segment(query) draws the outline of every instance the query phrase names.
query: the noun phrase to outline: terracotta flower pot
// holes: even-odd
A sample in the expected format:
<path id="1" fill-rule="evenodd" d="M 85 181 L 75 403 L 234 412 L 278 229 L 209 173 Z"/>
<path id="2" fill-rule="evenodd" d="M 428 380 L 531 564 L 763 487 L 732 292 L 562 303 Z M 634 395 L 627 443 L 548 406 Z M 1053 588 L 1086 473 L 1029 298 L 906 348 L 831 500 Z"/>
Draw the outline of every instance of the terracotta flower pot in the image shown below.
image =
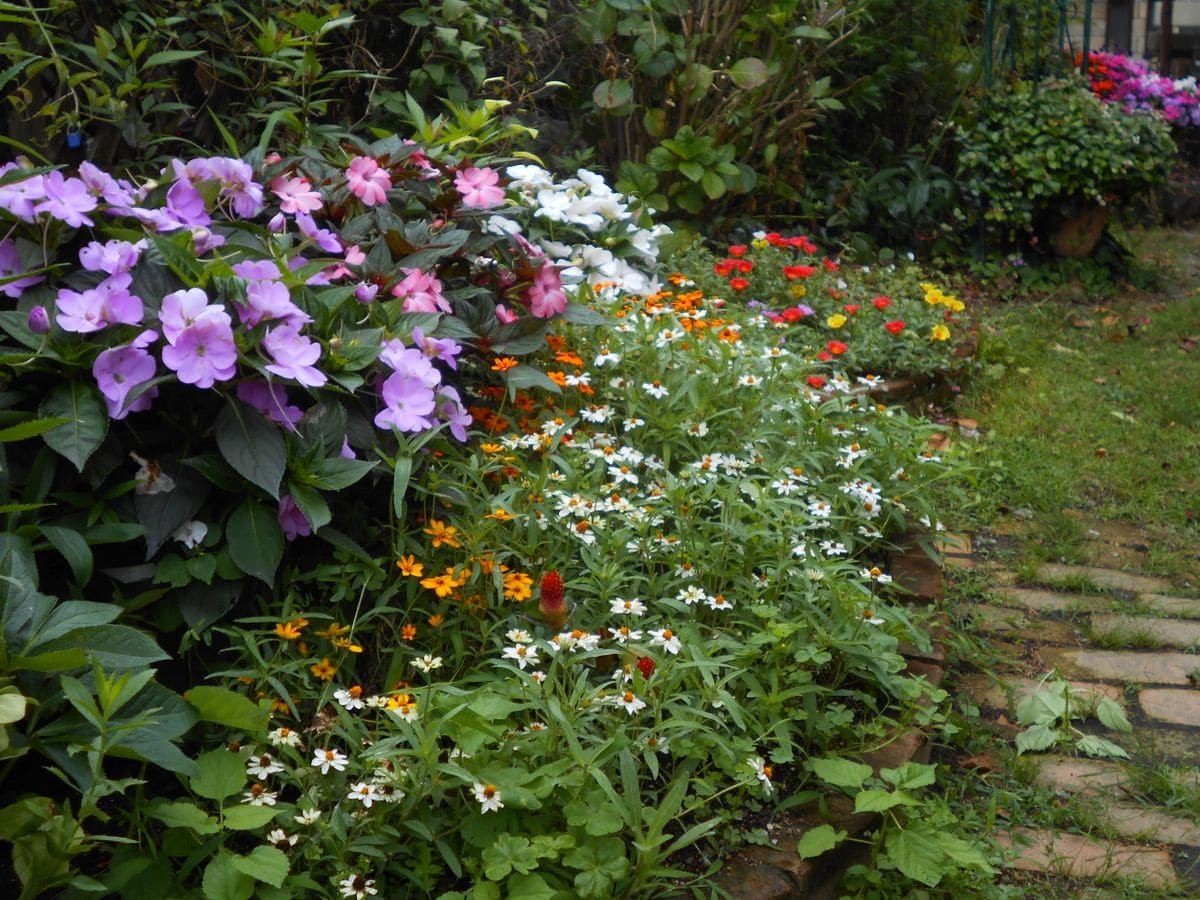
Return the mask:
<path id="1" fill-rule="evenodd" d="M 1102 236 L 1111 215 L 1111 207 L 1089 202 L 1078 206 L 1053 228 L 1050 239 L 1052 246 L 1059 256 L 1074 258 L 1084 258 L 1091 254 Z"/>

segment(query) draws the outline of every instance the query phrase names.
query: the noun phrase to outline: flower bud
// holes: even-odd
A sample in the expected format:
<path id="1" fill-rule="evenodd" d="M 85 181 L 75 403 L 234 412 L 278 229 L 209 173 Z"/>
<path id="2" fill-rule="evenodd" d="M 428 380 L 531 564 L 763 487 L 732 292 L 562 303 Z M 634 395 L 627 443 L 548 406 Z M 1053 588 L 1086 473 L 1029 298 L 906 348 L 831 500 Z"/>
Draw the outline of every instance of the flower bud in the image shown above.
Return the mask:
<path id="1" fill-rule="evenodd" d="M 44 306 L 39 305 L 32 308 L 28 315 L 27 324 L 30 331 L 35 334 L 44 334 L 49 331 L 50 324 L 47 311 Z"/>
<path id="2" fill-rule="evenodd" d="M 649 679 L 655 670 L 655 663 L 652 658 L 643 656 L 638 659 L 637 667 L 643 678 L 644 679 Z"/>
<path id="3" fill-rule="evenodd" d="M 543 576 L 540 587 L 539 612 L 544 622 L 553 629 L 562 629 L 567 622 L 568 612 L 567 605 L 565 601 L 563 580 L 557 571 L 551 570 Z"/>

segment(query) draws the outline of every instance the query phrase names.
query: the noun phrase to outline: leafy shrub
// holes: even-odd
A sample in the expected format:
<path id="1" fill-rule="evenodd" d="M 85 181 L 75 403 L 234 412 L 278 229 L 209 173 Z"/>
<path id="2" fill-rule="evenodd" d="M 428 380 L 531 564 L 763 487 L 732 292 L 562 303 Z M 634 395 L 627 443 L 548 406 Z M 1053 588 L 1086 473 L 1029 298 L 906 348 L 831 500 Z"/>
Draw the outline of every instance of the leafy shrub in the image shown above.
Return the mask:
<path id="1" fill-rule="evenodd" d="M 1168 127 L 1162 120 L 1147 114 L 1129 114 L 1112 105 L 1106 105 L 1075 81 L 1048 81 L 1036 86 L 1022 82 L 1004 95 L 994 98 L 974 122 L 959 128 L 958 178 L 966 198 L 975 202 L 987 230 L 1002 242 L 1030 236 L 1046 226 L 1049 218 L 1078 210 L 1081 204 L 1120 205 L 1165 178 L 1174 150 Z"/>

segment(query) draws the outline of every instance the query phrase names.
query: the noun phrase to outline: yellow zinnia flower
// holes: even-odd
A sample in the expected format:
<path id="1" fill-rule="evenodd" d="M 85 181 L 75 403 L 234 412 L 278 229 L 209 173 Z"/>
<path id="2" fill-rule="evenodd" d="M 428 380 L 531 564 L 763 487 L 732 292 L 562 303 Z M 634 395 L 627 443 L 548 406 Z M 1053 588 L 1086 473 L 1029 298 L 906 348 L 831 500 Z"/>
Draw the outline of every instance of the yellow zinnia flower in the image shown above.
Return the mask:
<path id="1" fill-rule="evenodd" d="M 931 340 L 945 341 L 950 337 L 950 330 L 945 325 L 939 324 L 932 329 L 930 337 Z"/>
<path id="2" fill-rule="evenodd" d="M 830 328 L 839 329 L 844 326 L 847 320 L 847 316 L 840 314 L 835 314 L 827 318 L 826 323 Z"/>

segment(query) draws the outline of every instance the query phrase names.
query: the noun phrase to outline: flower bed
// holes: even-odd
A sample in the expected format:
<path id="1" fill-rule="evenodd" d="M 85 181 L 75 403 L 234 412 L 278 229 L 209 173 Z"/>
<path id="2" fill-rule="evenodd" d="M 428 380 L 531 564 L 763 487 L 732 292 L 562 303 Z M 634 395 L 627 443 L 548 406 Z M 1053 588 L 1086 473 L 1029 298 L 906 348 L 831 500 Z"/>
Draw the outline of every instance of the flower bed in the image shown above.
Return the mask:
<path id="1" fill-rule="evenodd" d="M 393 138 L 331 159 L 316 154 L 267 161 L 261 175 L 235 159 L 180 161 L 156 185 L 128 185 L 86 167 L 78 178 L 11 168 L 0 183 L 0 202 L 18 236 L 5 242 L 6 292 L 20 307 L 0 313 L 7 384 L 4 585 L 10 744 L 50 758 L 80 798 L 29 796 L 9 807 L 9 839 L 42 861 L 23 876 L 30 895 L 65 883 L 170 896 L 514 896 L 659 894 L 677 878 L 676 853 L 716 851 L 736 817 L 808 786 L 863 786 L 846 756 L 928 712 L 929 685 L 905 674 L 899 644 L 929 642 L 881 566 L 887 536 L 933 516 L 929 488 L 947 469 L 925 446 L 926 424 L 853 393 L 874 380 L 833 366 L 885 359 L 881 335 L 914 345 L 898 366 L 929 359 L 962 306 L 936 288 L 849 311 L 832 262 L 797 278 L 840 305 L 812 329 L 765 291 L 755 307 L 679 275 L 663 290 L 650 273 L 659 231 L 590 172 L 562 182 L 539 169 L 439 158 Z M 933 772 L 906 770 L 889 781 L 909 801 Z M 938 858 L 937 871 L 983 863 L 957 844 Z M 103 862 L 77 878 L 65 860 L 89 848 Z M 155 682 L 154 666 L 186 692 L 181 697 Z M 794 251 L 764 237 L 761 258 Z M 40 836 L 44 821 L 65 836 L 51 847 Z M 101 848 L 100 835 L 135 840 Z M 731 254 L 729 274 L 752 256 Z M 834 354 L 833 334 L 852 334 Z"/>

